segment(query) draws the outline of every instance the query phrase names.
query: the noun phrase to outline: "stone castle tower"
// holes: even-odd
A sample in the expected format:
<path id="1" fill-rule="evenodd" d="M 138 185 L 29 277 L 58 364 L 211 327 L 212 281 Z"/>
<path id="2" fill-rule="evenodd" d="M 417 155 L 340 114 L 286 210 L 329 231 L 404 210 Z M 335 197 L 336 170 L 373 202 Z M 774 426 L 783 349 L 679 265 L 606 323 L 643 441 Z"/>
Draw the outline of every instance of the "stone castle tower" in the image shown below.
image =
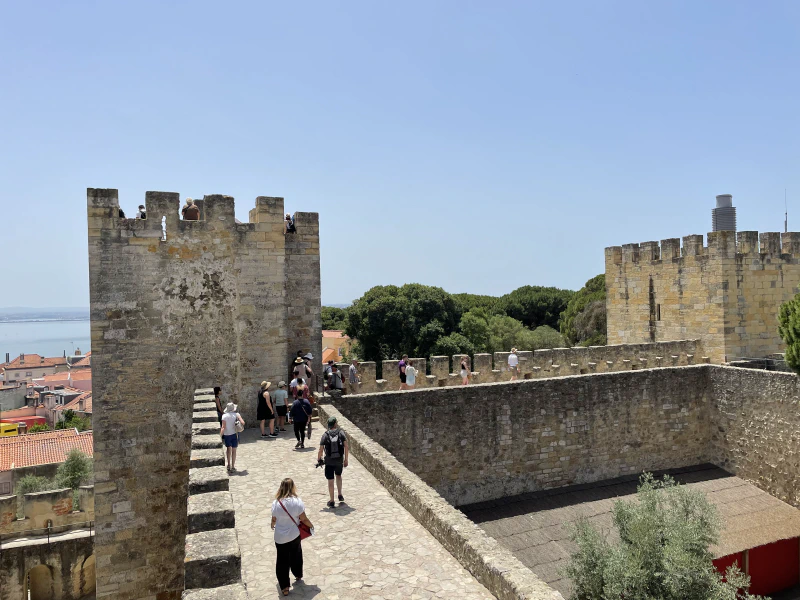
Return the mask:
<path id="1" fill-rule="evenodd" d="M 724 362 L 738 358 L 762 357 L 784 351 L 784 345 L 778 334 L 777 316 L 780 304 L 797 295 L 800 282 L 800 233 L 772 233 L 718 231 L 707 234 L 708 242 L 704 247 L 702 235 L 694 235 L 678 238 L 608 247 L 605 251 L 605 266 L 607 293 L 608 344 L 701 339 L 704 350 L 713 362 Z"/>
<path id="2" fill-rule="evenodd" d="M 256 394 L 260 382 L 287 379 L 289 363 L 299 349 L 313 352 L 315 372 L 320 373 L 321 345 L 319 236 L 317 213 L 296 213 L 297 234 L 284 235 L 284 199 L 260 196 L 249 214 L 249 223 L 236 223 L 233 197 L 214 195 L 197 202 L 201 210 L 201 221 L 180 221 L 178 193 L 146 192 L 147 220 L 118 218 L 118 192 L 113 189 L 88 189 L 88 225 L 95 434 L 97 597 L 119 599 L 146 598 L 179 599 L 183 588 L 183 568 L 193 389 L 221 385 L 224 399 L 235 401 L 249 426 L 255 424 Z"/>

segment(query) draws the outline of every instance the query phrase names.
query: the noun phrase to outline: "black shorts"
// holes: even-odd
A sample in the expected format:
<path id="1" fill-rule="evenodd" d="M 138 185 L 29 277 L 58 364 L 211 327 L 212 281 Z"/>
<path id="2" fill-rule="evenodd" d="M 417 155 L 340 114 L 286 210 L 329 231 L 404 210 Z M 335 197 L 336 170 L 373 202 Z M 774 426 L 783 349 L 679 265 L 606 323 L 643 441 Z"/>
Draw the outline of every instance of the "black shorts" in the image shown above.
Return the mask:
<path id="1" fill-rule="evenodd" d="M 401 383 L 406 383 L 406 374 L 404 373 L 400 373 L 400 379 Z"/>
<path id="2" fill-rule="evenodd" d="M 276 412 L 278 417 L 285 417 L 287 414 L 287 408 L 284 404 L 283 406 L 276 406 Z"/>
<path id="3" fill-rule="evenodd" d="M 326 479 L 330 480 L 334 480 L 334 475 L 340 476 L 342 475 L 343 465 L 339 464 L 340 465 L 325 465 L 325 475 Z"/>

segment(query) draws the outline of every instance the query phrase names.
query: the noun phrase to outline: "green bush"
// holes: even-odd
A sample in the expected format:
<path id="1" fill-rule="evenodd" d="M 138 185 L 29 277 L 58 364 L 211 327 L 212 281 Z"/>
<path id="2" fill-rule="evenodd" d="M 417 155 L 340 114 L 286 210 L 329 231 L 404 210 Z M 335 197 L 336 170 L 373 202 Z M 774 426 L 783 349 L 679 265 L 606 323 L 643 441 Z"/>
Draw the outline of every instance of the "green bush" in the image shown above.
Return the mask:
<path id="1" fill-rule="evenodd" d="M 90 481 L 93 475 L 93 464 L 92 459 L 78 449 L 74 448 L 69 453 L 64 463 L 60 464 L 57 470 L 55 480 L 59 487 L 76 489 L 82 484 Z"/>
<path id="2" fill-rule="evenodd" d="M 703 493 L 680 486 L 666 476 L 663 481 L 656 481 L 651 474 L 643 474 L 635 501 L 616 501 L 613 510 L 613 524 L 619 535 L 619 541 L 613 544 L 585 518 L 577 522 L 570 536 L 577 547 L 564 572 L 573 584 L 572 600 L 605 600 L 613 598 L 673 600 L 732 600 L 757 598 L 745 592 L 749 586 L 749 578 L 731 566 L 723 578 L 713 566 L 710 546 L 718 541 L 720 522 L 715 509 Z"/>
<path id="3" fill-rule="evenodd" d="M 50 429 L 48 425 L 42 423 L 38 423 L 33 425 L 26 431 L 29 433 L 34 433 L 44 431 L 49 431 Z"/>
<path id="4" fill-rule="evenodd" d="M 786 344 L 785 360 L 788 366 L 797 373 L 800 373 L 800 293 L 792 299 L 782 304 L 779 310 L 778 320 L 779 324 L 779 335 Z"/>
<path id="5" fill-rule="evenodd" d="M 18 482 L 16 488 L 16 494 L 21 495 L 51 490 L 59 487 L 54 480 L 44 477 L 30 474 L 22 477 Z"/>

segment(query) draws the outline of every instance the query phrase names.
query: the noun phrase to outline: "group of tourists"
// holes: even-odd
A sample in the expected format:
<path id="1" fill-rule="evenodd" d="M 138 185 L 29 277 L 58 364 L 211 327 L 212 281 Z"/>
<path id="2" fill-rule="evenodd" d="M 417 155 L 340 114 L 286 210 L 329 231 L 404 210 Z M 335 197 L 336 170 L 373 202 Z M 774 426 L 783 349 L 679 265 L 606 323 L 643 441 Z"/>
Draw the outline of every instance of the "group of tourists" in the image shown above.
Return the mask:
<path id="1" fill-rule="evenodd" d="M 271 382 L 261 381 L 258 392 L 257 416 L 262 437 L 279 437 L 279 432 L 287 431 L 283 426 L 289 422 L 293 425 L 297 442 L 295 449 L 305 449 L 305 437 L 311 438 L 312 395 L 308 382 L 314 375 L 310 363 L 313 355 L 298 353 L 291 366 L 292 380 L 287 389 L 286 381 L 279 381 L 275 390 L 271 390 Z M 281 483 L 271 507 L 271 521 L 276 549 L 276 575 L 281 592 L 286 597 L 291 587 L 290 574 L 295 576 L 295 585 L 303 579 L 302 539 L 314 535 L 314 526 L 306 514 L 306 509 L 292 478 L 284 478 Z M 324 467 L 324 475 L 328 483 L 328 508 L 335 508 L 337 502 L 344 503 L 342 474 L 349 461 L 349 444 L 347 434 L 339 427 L 336 417 L 330 417 L 327 423 L 327 429 L 320 438 L 316 467 Z M 222 403 L 222 389 L 218 386 L 214 388 L 214 399 L 220 424 L 220 432 L 225 448 L 228 473 L 236 472 L 235 463 L 240 434 L 246 425 L 234 402 Z"/>

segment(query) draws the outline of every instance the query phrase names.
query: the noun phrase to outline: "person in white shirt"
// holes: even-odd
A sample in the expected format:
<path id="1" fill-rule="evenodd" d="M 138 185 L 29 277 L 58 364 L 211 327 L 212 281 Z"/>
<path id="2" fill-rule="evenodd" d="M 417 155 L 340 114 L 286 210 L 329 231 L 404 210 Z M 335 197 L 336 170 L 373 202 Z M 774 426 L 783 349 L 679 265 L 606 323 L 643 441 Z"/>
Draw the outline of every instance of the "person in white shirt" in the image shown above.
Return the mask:
<path id="1" fill-rule="evenodd" d="M 296 486 L 291 478 L 285 478 L 281 483 L 272 506 L 271 526 L 274 531 L 274 539 L 277 551 L 276 572 L 279 586 L 284 596 L 289 595 L 290 583 L 289 571 L 296 577 L 296 582 L 303 578 L 303 561 L 299 522 L 303 523 L 313 530 L 313 525 L 306 516 L 304 502 L 298 497 Z"/>
<path id="2" fill-rule="evenodd" d="M 519 359 L 517 355 L 517 348 L 512 348 L 510 353 L 508 357 L 508 365 L 511 376 L 512 381 L 517 379 L 519 371 Z"/>
<path id="3" fill-rule="evenodd" d="M 238 446 L 238 434 L 236 430 L 237 420 L 244 427 L 245 422 L 239 413 L 236 405 L 232 402 L 228 402 L 226 406 L 222 417 L 220 434 L 222 435 L 224 444 L 226 448 L 227 468 L 228 472 L 235 472 L 235 468 L 236 450 Z"/>
<path id="4" fill-rule="evenodd" d="M 413 366 L 413 362 L 411 360 L 407 360 L 405 369 L 406 381 L 406 389 L 411 389 L 415 388 L 417 371 Z"/>

